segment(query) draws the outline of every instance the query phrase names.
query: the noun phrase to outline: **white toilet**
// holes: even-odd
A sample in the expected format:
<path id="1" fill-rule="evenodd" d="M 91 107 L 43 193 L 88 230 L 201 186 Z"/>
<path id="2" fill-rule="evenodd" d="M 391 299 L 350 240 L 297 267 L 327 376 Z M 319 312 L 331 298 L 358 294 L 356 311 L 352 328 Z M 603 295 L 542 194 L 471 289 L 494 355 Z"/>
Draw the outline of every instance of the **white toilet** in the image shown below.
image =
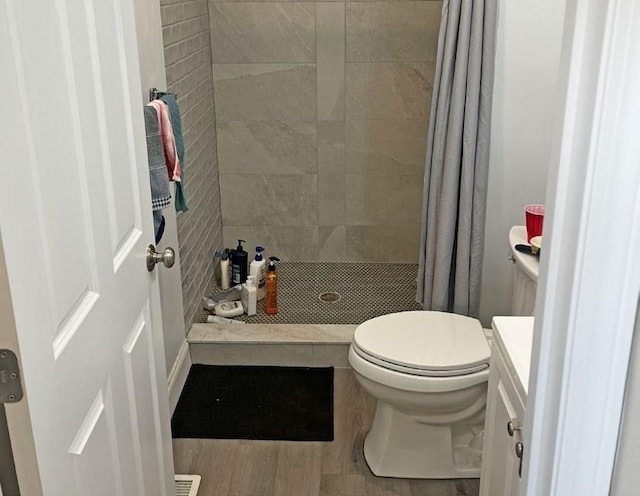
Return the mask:
<path id="1" fill-rule="evenodd" d="M 479 320 L 455 314 L 426 311 L 413 311 L 386 315 L 366 321 L 356 329 L 349 353 L 349 361 L 360 384 L 378 400 L 373 424 L 365 440 L 364 453 L 367 462 L 374 475 L 404 478 L 453 478 L 480 477 L 480 461 L 490 355 L 490 350 Z"/>

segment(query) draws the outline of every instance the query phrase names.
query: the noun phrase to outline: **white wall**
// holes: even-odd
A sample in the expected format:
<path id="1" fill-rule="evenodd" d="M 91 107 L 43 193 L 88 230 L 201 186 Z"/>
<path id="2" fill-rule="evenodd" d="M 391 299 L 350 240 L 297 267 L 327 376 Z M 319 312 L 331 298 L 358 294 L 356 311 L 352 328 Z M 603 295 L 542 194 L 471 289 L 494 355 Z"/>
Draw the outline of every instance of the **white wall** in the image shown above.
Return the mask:
<path id="1" fill-rule="evenodd" d="M 180 265 L 175 210 L 173 204 L 162 212 L 167 223 L 162 241 L 157 247 L 161 250 L 168 246 L 174 248 L 176 255 L 176 263 L 170 270 L 160 265 L 155 269 L 159 271 L 159 278 L 167 374 L 171 371 L 178 356 L 179 350 L 186 338 L 184 319 Z M 160 9 L 160 2 L 156 0 L 135 0 L 135 12 L 142 87 L 143 101 L 148 101 L 148 89 L 155 87 L 163 91 L 166 87 L 166 82 Z"/>
<path id="2" fill-rule="evenodd" d="M 544 203 L 553 123 L 552 119 L 554 98 L 557 82 L 565 1 L 551 0 L 526 1 L 520 0 L 498 0 L 498 16 L 494 96 L 493 104 L 485 246 L 480 311 L 480 317 L 485 327 L 489 326 L 491 317 L 495 315 L 508 315 L 511 303 L 512 265 L 507 259 L 509 253 L 508 233 L 511 226 L 524 224 L 523 206 L 532 203 Z"/>

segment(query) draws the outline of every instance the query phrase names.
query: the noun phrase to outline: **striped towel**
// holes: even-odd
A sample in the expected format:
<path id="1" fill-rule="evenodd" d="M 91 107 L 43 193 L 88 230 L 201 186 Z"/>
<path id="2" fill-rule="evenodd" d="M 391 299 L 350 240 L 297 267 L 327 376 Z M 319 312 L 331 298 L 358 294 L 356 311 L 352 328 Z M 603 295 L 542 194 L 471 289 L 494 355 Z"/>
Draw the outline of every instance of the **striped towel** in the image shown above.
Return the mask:
<path id="1" fill-rule="evenodd" d="M 162 209 L 170 204 L 171 197 L 169 183 L 165 161 L 163 147 L 158 118 L 156 111 L 153 107 L 145 106 L 144 111 L 149 171 L 151 188 L 152 206 L 154 211 Z"/>
<path id="2" fill-rule="evenodd" d="M 150 106 L 145 106 L 144 111 L 145 129 L 147 145 L 148 163 L 150 179 L 152 206 L 154 217 L 154 230 L 157 243 L 162 236 L 164 220 L 160 211 L 170 204 L 171 198 L 169 181 L 165 162 L 163 146 L 156 109 Z"/>

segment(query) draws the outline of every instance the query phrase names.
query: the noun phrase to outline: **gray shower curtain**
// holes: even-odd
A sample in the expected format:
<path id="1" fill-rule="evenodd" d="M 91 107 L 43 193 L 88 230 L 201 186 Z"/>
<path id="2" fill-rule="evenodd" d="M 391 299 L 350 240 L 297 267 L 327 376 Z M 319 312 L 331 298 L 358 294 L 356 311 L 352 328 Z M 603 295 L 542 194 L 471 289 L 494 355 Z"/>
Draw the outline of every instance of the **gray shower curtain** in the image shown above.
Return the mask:
<path id="1" fill-rule="evenodd" d="M 424 191 L 417 300 L 426 310 L 436 310 L 476 316 L 478 312 L 483 250 L 489 153 L 490 118 L 493 81 L 495 48 L 496 0 L 444 0 L 439 37 L 437 62 L 429 127 L 424 182 Z"/>

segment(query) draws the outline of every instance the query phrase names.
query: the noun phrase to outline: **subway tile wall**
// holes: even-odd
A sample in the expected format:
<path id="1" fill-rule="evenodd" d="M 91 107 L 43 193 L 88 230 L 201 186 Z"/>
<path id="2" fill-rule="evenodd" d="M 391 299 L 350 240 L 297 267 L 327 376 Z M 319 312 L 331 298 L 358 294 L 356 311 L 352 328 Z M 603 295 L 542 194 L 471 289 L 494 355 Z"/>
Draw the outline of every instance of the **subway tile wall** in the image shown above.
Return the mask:
<path id="1" fill-rule="evenodd" d="M 185 325 L 188 330 L 200 312 L 200 297 L 210 291 L 213 281 L 212 250 L 222 247 L 222 221 L 216 143 L 216 132 L 211 64 L 210 27 L 207 0 L 160 0 L 162 20 L 167 83 L 169 91 L 177 93 L 181 109 L 186 155 L 183 180 L 189 206 L 189 211 L 177 214 L 177 222 L 182 275 L 183 299 L 185 307 Z"/>
<path id="2" fill-rule="evenodd" d="M 224 243 L 232 247 L 237 238 L 247 239 L 250 250 L 257 243 L 265 244 L 270 252 L 292 260 L 417 261 L 425 149 L 442 2 L 433 0 L 280 2 L 273 1 L 209 0 L 209 17 Z M 195 46 L 205 45 L 198 34 L 192 41 Z"/>

